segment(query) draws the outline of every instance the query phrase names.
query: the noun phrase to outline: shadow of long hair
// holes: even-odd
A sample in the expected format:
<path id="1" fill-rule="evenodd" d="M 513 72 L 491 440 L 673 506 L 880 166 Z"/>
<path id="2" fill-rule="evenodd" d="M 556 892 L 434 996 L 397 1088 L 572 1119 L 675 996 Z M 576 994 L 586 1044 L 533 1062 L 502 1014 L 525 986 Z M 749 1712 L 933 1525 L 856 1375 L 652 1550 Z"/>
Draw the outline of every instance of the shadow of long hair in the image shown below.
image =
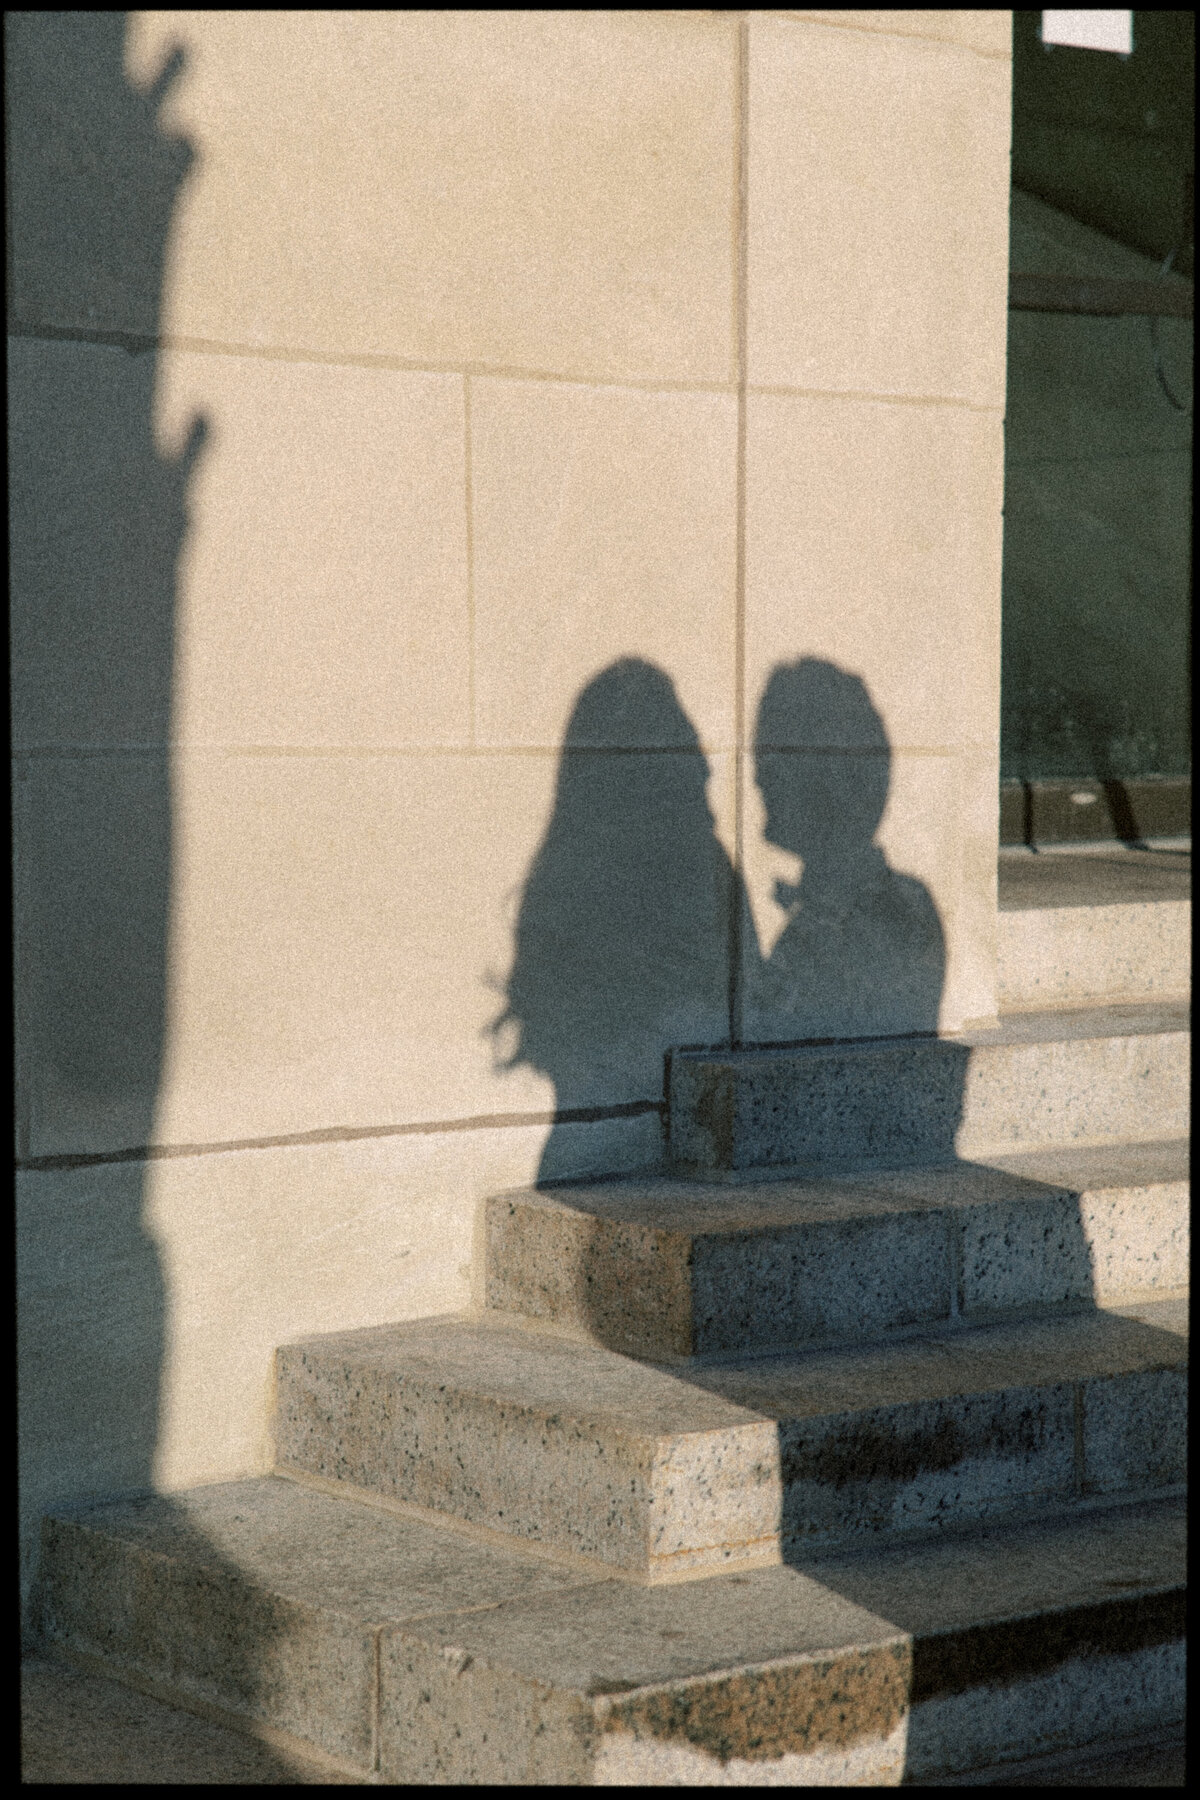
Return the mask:
<path id="1" fill-rule="evenodd" d="M 561 753 L 552 816 L 522 892 L 503 1010 L 491 1028 L 499 1067 L 529 1066 L 554 1082 L 556 1112 L 661 1096 L 665 1052 L 675 1043 L 719 1041 L 724 1029 L 732 866 L 717 838 L 706 794 L 709 769 L 698 739 L 668 677 L 651 663 L 631 658 L 617 661 L 586 685 L 573 708 Z M 548 1144 L 542 1173 L 555 1166 L 555 1145 Z"/>

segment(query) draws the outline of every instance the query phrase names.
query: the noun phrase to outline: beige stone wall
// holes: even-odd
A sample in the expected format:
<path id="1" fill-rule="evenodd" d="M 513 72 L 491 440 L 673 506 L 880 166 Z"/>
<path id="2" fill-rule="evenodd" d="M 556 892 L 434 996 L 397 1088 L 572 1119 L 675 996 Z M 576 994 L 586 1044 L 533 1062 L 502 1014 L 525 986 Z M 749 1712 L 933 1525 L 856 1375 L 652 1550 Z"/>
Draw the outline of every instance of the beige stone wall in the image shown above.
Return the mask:
<path id="1" fill-rule="evenodd" d="M 819 658 L 864 683 L 887 737 L 891 787 L 879 839 L 892 865 L 925 885 L 944 933 L 943 1028 L 994 1011 L 1000 518 L 1008 209 L 1009 15 L 1001 13 L 215 13 L 133 14 L 124 40 L 65 15 L 29 15 L 10 33 L 15 625 L 22 1200 L 25 1217 L 27 1503 L 152 1480 L 170 1486 L 263 1468 L 269 1351 L 280 1338 L 466 1304 L 477 1198 L 538 1175 L 640 1166 L 658 1155 L 663 1051 L 723 1039 L 734 1011 L 752 1039 L 800 1035 L 760 968 L 785 920 L 773 892 L 797 858 L 766 842 L 754 758 L 755 711 L 773 668 Z M 792 774 L 880 752 L 817 721 L 771 749 Z M 744 868 L 749 914 L 737 924 L 730 865 Z M 828 991 L 812 1016 L 838 1027 L 839 994 Z"/>

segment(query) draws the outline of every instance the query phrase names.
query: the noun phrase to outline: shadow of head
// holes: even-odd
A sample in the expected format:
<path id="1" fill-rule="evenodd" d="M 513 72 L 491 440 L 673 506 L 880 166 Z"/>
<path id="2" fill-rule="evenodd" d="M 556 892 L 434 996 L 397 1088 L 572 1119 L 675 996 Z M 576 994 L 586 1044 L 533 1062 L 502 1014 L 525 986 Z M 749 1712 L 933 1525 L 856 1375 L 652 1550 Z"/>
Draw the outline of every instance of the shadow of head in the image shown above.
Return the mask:
<path id="1" fill-rule="evenodd" d="M 800 858 L 803 867 L 799 886 L 776 883 L 775 899 L 790 916 L 768 959 L 751 971 L 748 1039 L 777 1042 L 904 1035 L 937 1031 L 945 968 L 945 940 L 935 901 L 922 881 L 890 866 L 877 837 L 889 793 L 891 754 L 885 725 L 862 679 L 818 658 L 804 658 L 774 669 L 760 702 L 755 735 L 755 772 L 764 807 L 764 834 L 768 842 Z"/>
<path id="2" fill-rule="evenodd" d="M 815 657 L 776 667 L 760 702 L 756 732 L 756 780 L 765 806 L 767 840 L 813 864 L 849 855 L 872 842 L 888 797 L 890 755 L 887 734 L 863 680 Z"/>

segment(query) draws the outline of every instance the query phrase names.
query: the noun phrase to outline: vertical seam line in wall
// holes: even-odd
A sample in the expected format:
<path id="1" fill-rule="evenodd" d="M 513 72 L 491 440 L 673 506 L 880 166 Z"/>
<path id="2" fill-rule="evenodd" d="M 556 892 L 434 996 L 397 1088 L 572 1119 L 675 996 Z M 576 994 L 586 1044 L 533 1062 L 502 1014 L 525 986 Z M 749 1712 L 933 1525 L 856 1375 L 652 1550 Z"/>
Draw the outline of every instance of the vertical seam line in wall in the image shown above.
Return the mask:
<path id="1" fill-rule="evenodd" d="M 468 644 L 467 649 L 468 727 L 468 744 L 473 749 L 476 745 L 475 671 L 476 642 L 473 509 L 472 425 L 471 402 L 471 375 L 463 373 L 464 435 L 465 533 Z"/>
<path id="2" fill-rule="evenodd" d="M 381 1671 L 383 1627 L 379 1626 L 373 1633 L 373 1651 L 371 1675 L 369 1759 L 371 1774 L 379 1774 L 381 1767 Z"/>
<path id="3" fill-rule="evenodd" d="M 734 299 L 737 396 L 734 665 L 734 821 L 733 880 L 731 884 L 729 940 L 729 1032 L 731 1045 L 737 1047 L 742 1040 L 743 1010 L 742 974 L 743 796 L 745 718 L 745 559 L 747 358 L 748 137 L 748 19 L 743 13 L 738 20 L 737 86 L 735 132 L 736 182 L 736 218 Z"/>

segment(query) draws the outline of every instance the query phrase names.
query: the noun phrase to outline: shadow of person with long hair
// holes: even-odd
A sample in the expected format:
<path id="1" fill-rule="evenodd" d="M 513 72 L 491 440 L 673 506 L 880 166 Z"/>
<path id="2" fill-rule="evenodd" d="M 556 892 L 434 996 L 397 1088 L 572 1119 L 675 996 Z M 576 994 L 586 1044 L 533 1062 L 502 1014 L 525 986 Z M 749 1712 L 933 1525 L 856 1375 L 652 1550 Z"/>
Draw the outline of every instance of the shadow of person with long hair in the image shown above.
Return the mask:
<path id="1" fill-rule="evenodd" d="M 570 1126 L 590 1109 L 661 1111 L 664 1053 L 674 1044 L 719 1042 L 726 1034 L 732 867 L 716 835 L 706 793 L 709 770 L 697 736 L 664 672 L 647 662 L 629 657 L 611 665 L 584 687 L 570 715 L 560 759 L 553 813 L 523 890 L 504 1010 L 492 1026 L 500 1067 L 529 1066 L 554 1082 L 556 1122 L 542 1153 L 540 1181 L 579 1171 Z"/>

